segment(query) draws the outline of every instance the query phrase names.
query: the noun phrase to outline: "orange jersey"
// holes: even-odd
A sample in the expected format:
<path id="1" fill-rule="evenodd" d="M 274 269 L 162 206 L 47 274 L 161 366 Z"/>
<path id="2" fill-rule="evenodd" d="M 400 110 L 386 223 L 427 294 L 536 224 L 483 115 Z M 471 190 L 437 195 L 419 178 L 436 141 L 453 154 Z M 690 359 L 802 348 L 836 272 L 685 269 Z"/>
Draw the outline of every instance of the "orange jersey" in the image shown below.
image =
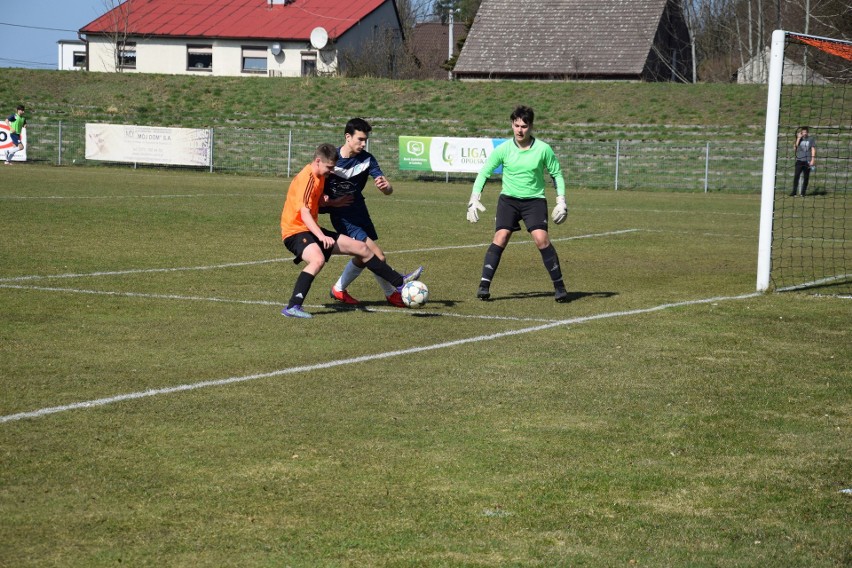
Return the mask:
<path id="1" fill-rule="evenodd" d="M 325 178 L 314 175 L 312 165 L 308 164 L 291 182 L 281 216 L 281 223 L 282 241 L 293 234 L 310 231 L 301 218 L 301 207 L 307 207 L 315 221 L 318 217 L 319 203 L 323 193 Z"/>

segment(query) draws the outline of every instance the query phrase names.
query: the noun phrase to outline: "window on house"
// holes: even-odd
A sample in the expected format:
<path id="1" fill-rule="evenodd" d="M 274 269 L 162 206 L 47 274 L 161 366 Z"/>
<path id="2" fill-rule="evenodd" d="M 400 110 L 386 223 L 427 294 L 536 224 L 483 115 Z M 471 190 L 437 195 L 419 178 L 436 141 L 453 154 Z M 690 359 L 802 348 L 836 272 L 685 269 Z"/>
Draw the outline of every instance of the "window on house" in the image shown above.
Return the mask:
<path id="1" fill-rule="evenodd" d="M 86 55 L 84 51 L 75 51 L 72 55 L 72 66 L 78 68 L 84 68 L 86 65 Z"/>
<path id="2" fill-rule="evenodd" d="M 301 57 L 301 76 L 317 76 L 317 57 L 316 52 L 302 52 Z"/>
<path id="3" fill-rule="evenodd" d="M 137 60 L 136 43 L 134 42 L 118 42 L 117 47 L 117 51 L 118 67 L 125 69 L 135 69 Z"/>
<path id="4" fill-rule="evenodd" d="M 247 73 L 266 73 L 267 69 L 267 52 L 265 47 L 260 47 L 254 46 L 250 47 L 244 46 L 242 49 L 242 72 Z"/>
<path id="5" fill-rule="evenodd" d="M 187 69 L 193 71 L 212 71 L 213 61 L 213 54 L 212 45 L 187 45 Z"/>

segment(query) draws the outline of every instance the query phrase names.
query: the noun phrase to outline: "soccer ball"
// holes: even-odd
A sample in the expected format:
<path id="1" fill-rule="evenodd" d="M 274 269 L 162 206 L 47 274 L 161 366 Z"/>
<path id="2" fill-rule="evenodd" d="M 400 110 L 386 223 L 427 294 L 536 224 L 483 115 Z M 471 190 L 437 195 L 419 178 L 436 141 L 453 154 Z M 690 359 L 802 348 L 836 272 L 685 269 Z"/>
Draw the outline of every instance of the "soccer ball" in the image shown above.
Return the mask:
<path id="1" fill-rule="evenodd" d="M 429 291 L 426 285 L 422 282 L 414 280 L 409 282 L 402 287 L 401 294 L 402 300 L 405 305 L 410 308 L 420 308 L 427 302 L 429 295 Z"/>

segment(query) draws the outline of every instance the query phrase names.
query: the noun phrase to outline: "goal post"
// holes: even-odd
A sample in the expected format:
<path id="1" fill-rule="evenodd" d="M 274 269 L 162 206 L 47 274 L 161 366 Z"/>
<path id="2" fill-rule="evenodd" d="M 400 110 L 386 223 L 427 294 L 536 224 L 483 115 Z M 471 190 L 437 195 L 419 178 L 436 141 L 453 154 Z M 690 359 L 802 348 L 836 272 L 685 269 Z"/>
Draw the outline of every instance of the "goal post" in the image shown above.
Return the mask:
<path id="1" fill-rule="evenodd" d="M 852 42 L 777 30 L 773 34 L 767 62 L 767 103 L 761 193 L 756 287 L 758 291 L 818 288 L 834 293 L 852 292 L 852 206 L 850 180 L 852 165 L 852 59 Z M 808 138 L 800 138 L 799 132 L 807 127 Z"/>
<path id="2" fill-rule="evenodd" d="M 769 64 L 767 105 L 762 178 L 758 255 L 757 291 L 764 292 L 769 289 L 770 281 L 773 213 L 775 190 L 780 106 L 782 83 L 783 60 L 786 32 L 782 30 L 775 30 L 772 35 Z"/>

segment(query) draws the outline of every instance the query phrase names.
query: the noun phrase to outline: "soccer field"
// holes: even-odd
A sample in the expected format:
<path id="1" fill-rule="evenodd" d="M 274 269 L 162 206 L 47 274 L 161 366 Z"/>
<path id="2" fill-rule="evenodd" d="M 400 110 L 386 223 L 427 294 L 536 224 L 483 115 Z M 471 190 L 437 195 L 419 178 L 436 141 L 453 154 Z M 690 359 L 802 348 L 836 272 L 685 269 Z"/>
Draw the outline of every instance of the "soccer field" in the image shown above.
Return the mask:
<path id="1" fill-rule="evenodd" d="M 366 272 L 349 289 L 365 306 L 351 310 L 331 303 L 327 293 L 346 261 L 335 257 L 318 276 L 305 305 L 315 318 L 295 321 L 280 316 L 299 271 L 280 242 L 278 223 L 288 180 L 163 171 L 16 165 L 0 171 L 0 309 L 0 390 L 0 566 L 611 566 L 839 566 L 852 562 L 852 490 L 850 299 L 790 293 L 755 295 L 759 196 L 584 190 L 568 186 L 569 220 L 550 229 L 573 301 L 557 305 L 541 258 L 525 232 L 517 234 L 504 255 L 487 303 L 475 299 L 482 259 L 492 235 L 498 183 L 485 185 L 482 221 L 473 226 L 464 219 L 469 185 L 398 182 L 393 196 L 367 195 L 389 264 L 404 273 L 422 263 L 431 301 L 419 311 L 391 308 Z"/>

